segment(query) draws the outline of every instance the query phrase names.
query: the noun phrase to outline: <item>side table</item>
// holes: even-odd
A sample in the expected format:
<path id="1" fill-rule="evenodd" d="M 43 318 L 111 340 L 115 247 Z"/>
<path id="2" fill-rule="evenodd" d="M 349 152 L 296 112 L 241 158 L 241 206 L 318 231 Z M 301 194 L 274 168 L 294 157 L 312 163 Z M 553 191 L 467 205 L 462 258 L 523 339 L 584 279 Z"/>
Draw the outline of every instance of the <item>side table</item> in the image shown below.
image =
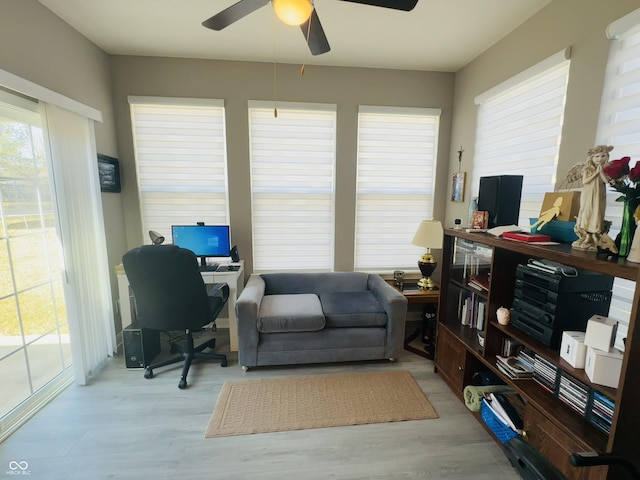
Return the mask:
<path id="1" fill-rule="evenodd" d="M 413 305 L 420 304 L 424 305 L 423 312 L 423 326 L 428 330 L 430 326 L 424 324 L 428 323 L 426 316 L 429 305 L 435 305 L 437 310 L 440 296 L 440 290 L 420 290 L 417 286 L 417 282 L 406 281 L 404 285 L 404 289 L 400 291 L 407 300 L 409 305 Z M 433 360 L 433 354 L 427 350 L 419 349 L 410 344 L 421 335 L 423 328 L 418 328 L 404 339 L 404 348 L 409 351 L 429 359 Z M 435 347 L 435 315 L 431 331 L 431 343 Z M 398 290 L 392 278 L 386 282 Z"/>

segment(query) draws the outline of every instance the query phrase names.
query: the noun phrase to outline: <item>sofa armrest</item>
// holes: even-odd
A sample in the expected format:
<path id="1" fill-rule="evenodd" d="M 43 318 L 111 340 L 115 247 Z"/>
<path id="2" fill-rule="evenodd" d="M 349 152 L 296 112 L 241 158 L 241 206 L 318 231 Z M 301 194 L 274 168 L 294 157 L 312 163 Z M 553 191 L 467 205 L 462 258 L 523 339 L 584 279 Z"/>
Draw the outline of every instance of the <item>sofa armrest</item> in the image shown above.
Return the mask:
<path id="1" fill-rule="evenodd" d="M 257 324 L 260 307 L 265 291 L 265 283 L 261 276 L 255 274 L 250 276 L 242 292 L 236 302 L 236 314 L 238 326 L 238 341 L 239 347 L 238 358 L 238 362 L 240 366 L 252 367 L 257 365 L 257 355 L 259 336 L 257 328 Z"/>
<path id="2" fill-rule="evenodd" d="M 407 315 L 408 302 L 404 295 L 387 283 L 380 275 L 370 273 L 367 284 L 367 288 L 372 292 L 387 314 L 387 334 L 385 352 L 385 358 L 398 358 L 402 352 L 404 345 L 406 313 Z"/>

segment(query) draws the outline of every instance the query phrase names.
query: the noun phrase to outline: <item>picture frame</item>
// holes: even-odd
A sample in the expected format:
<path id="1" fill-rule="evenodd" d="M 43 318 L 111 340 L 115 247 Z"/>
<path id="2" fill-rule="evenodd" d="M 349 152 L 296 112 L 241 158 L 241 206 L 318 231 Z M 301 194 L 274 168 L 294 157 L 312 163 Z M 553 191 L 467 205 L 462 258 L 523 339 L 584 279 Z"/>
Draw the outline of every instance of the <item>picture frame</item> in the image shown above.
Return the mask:
<path id="1" fill-rule="evenodd" d="M 97 155 L 98 163 L 98 170 L 100 187 L 102 192 L 121 193 L 121 185 L 119 163 L 118 159 L 105 155 L 99 154 Z"/>
<path id="2" fill-rule="evenodd" d="M 463 202 L 466 182 L 466 172 L 458 172 L 453 175 L 452 182 L 452 186 L 451 201 L 458 202 Z"/>

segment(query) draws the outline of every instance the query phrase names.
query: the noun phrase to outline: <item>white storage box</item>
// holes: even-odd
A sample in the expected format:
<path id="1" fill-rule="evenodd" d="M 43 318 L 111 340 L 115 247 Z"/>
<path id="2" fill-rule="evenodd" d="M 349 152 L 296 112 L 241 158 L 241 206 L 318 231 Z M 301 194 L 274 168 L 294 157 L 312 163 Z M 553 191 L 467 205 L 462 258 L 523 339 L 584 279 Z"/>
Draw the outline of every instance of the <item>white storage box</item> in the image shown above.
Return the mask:
<path id="1" fill-rule="evenodd" d="M 585 332 L 575 331 L 564 331 L 562 337 L 560 356 L 568 363 L 575 368 L 581 369 L 585 368 L 586 354 L 587 347 L 584 343 L 585 337 Z"/>
<path id="2" fill-rule="evenodd" d="M 584 342 L 587 347 L 592 347 L 599 350 L 608 351 L 614 344 L 618 325 L 618 321 L 599 315 L 593 315 L 587 322 L 586 332 Z"/>
<path id="3" fill-rule="evenodd" d="M 623 355 L 619 350 L 611 349 L 607 351 L 598 350 L 588 346 L 586 356 L 585 371 L 591 382 L 597 384 L 617 389 L 620 375 Z"/>

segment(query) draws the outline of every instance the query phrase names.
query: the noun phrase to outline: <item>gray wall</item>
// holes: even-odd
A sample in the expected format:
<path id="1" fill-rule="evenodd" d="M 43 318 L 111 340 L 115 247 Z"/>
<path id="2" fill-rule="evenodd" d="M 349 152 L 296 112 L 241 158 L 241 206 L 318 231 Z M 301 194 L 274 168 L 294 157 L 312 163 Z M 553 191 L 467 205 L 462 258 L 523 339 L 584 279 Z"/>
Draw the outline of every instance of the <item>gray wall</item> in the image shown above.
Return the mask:
<path id="1" fill-rule="evenodd" d="M 637 0 L 555 0 L 537 14 L 495 45 L 457 72 L 451 146 L 452 152 L 463 145 L 465 150 L 462 165 L 462 171 L 471 172 L 474 150 L 477 107 L 474 103 L 474 98 L 481 93 L 563 49 L 571 45 L 572 52 L 564 124 L 560 149 L 556 186 L 562 182 L 570 168 L 576 163 L 584 161 L 588 149 L 594 145 L 609 44 L 604 31 L 608 24 L 640 6 Z M 445 224 L 452 227 L 454 218 L 466 219 L 472 186 L 468 181 L 464 204 L 450 202 L 450 185 L 446 202 Z M 449 177 L 457 170 L 457 162 L 450 164 Z"/>
<path id="2" fill-rule="evenodd" d="M 141 95 L 224 99 L 227 119 L 227 142 L 229 169 L 230 212 L 233 243 L 237 244 L 248 273 L 252 270 L 251 245 L 251 224 L 247 100 L 273 100 L 273 64 L 263 63 L 197 60 L 148 57 L 114 56 L 111 60 L 115 111 L 117 122 L 118 149 L 123 169 L 123 193 L 127 241 L 129 248 L 148 241 L 145 232 L 141 232 L 138 196 L 136 184 L 128 95 Z M 438 178 L 446 178 L 449 161 L 450 130 L 455 74 L 408 71 L 307 66 L 304 76 L 300 75 L 300 65 L 277 65 L 277 84 L 278 100 L 337 104 L 336 264 L 336 270 L 353 270 L 357 130 L 358 105 L 380 105 L 442 108 L 437 171 Z M 437 183 L 434 217 L 441 218 L 444 212 L 446 181 Z"/>

